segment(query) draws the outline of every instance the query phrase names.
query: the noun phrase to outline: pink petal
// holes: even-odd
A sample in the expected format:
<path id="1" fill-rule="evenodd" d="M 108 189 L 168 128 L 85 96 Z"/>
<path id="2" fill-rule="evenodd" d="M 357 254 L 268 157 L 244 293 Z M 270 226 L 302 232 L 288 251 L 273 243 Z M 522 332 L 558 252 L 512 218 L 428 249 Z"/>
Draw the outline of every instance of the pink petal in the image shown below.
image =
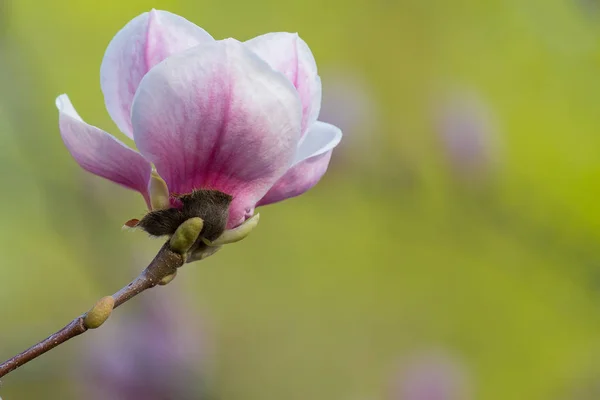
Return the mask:
<path id="1" fill-rule="evenodd" d="M 105 98 L 105 102 L 108 112 L 121 131 L 133 138 L 130 114 L 133 98 L 142 78 L 150 69 L 170 55 L 183 51 L 202 43 L 212 42 L 213 38 L 204 30 L 180 16 L 164 11 L 153 10 L 140 15 L 133 19 L 121 30 L 117 33 L 108 46 L 101 67 L 101 85 Z"/>
<path id="2" fill-rule="evenodd" d="M 62 138 L 68 150 L 82 168 L 92 173 L 139 192 L 147 199 L 147 186 L 151 171 L 151 165 L 139 154 L 111 135 L 99 129 L 84 122 L 74 109 L 67 95 L 63 94 L 57 97 L 56 104 L 59 111 L 59 124 Z"/>
<path id="3" fill-rule="evenodd" d="M 279 32 L 262 35 L 245 42 L 248 47 L 266 61 L 273 68 L 283 73 L 294 85 L 299 93 L 303 108 L 302 134 L 317 120 L 321 105 L 321 82 L 317 72 L 316 62 L 309 47 L 297 34 Z"/>
<path id="4" fill-rule="evenodd" d="M 200 46 L 169 58 L 149 72 L 141 83 L 133 103 L 132 116 L 135 141 L 142 154 L 154 164 L 172 192 L 184 194 L 199 188 L 217 189 L 234 197 L 230 210 L 228 228 L 236 226 L 252 213 L 256 203 L 291 165 L 300 136 L 301 106 L 296 90 L 283 75 L 275 71 L 242 44 L 231 39 Z"/>
<path id="5" fill-rule="evenodd" d="M 333 149 L 340 141 L 342 137 L 342 133 L 340 129 L 332 125 L 318 121 L 313 124 L 308 132 L 303 138 L 298 148 L 293 166 L 286 173 L 269 191 L 258 203 L 259 206 L 270 204 L 300 195 L 316 185 L 327 170 Z"/>

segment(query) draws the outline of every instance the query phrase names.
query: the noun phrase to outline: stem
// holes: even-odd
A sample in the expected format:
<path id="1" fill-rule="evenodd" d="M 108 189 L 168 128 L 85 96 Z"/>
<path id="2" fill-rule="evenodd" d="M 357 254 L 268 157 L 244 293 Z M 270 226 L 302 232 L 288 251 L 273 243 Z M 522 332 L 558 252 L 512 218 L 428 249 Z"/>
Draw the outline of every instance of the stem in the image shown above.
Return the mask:
<path id="1" fill-rule="evenodd" d="M 160 250 L 154 259 L 142 273 L 130 283 L 117 292 L 112 296 L 115 301 L 115 308 L 126 302 L 142 292 L 155 286 L 165 277 L 176 272 L 176 269 L 183 265 L 185 261 L 185 257 L 171 249 L 168 241 Z M 0 378 L 65 342 L 89 330 L 84 321 L 86 313 L 77 317 L 63 328 L 28 349 L 0 364 Z"/>

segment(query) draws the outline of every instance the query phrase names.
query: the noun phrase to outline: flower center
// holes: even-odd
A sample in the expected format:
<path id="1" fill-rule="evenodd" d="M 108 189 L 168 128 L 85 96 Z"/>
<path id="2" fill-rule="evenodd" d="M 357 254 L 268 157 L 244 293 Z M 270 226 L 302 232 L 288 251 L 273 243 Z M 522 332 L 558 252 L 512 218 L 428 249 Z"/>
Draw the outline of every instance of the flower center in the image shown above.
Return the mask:
<path id="1" fill-rule="evenodd" d="M 219 237 L 225 230 L 229 214 L 229 207 L 232 200 L 232 196 L 216 190 L 196 190 L 188 194 L 177 196 L 172 196 L 170 199 L 171 208 L 161 210 L 151 211 L 139 222 L 138 226 L 152 236 L 157 236 L 172 235 L 181 224 L 188 219 L 196 217 L 202 218 L 204 225 L 202 230 L 200 236 L 211 241 Z"/>

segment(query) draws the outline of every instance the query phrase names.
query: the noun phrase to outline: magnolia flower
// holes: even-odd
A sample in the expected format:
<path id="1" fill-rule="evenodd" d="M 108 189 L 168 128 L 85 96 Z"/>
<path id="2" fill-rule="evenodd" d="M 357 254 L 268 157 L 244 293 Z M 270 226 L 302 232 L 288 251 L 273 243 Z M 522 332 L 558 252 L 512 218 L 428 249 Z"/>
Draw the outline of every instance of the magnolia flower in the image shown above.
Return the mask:
<path id="1" fill-rule="evenodd" d="M 152 10 L 131 20 L 110 42 L 101 65 L 101 86 L 108 112 L 121 131 L 136 142 L 138 153 L 108 133 L 83 121 L 65 93 L 57 98 L 61 134 L 66 146 L 79 165 L 88 171 L 141 193 L 150 208 L 153 203 L 151 185 L 152 164 L 168 188 L 167 201 L 161 208 L 186 208 L 191 201 L 182 196 L 202 189 L 211 193 L 205 203 L 217 200 L 226 210 L 220 231 L 238 227 L 253 215 L 255 207 L 277 202 L 304 193 L 318 182 L 327 169 L 333 148 L 339 143 L 342 133 L 337 127 L 318 121 L 321 99 L 321 84 L 314 58 L 307 44 L 294 33 L 269 33 L 244 42 L 233 39 L 214 40 L 206 31 L 181 17 L 165 11 Z"/>

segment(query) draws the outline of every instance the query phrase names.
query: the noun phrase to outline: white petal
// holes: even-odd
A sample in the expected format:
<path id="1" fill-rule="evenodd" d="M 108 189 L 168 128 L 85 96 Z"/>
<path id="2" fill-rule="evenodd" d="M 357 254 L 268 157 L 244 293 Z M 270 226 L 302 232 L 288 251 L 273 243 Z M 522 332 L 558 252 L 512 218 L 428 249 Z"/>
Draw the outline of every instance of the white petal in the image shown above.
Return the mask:
<path id="1" fill-rule="evenodd" d="M 101 85 L 107 109 L 112 118 L 122 132 L 132 138 L 131 113 L 131 106 L 136 91 L 143 76 L 154 66 L 169 56 L 186 50 L 199 44 L 215 41 L 212 37 L 204 30 L 184 18 L 166 11 L 151 10 L 136 17 L 117 33 L 108 46 L 101 65 Z"/>
<path id="2" fill-rule="evenodd" d="M 342 133 L 340 129 L 333 125 L 319 121 L 317 121 L 309 128 L 308 132 L 304 135 L 299 144 L 293 164 L 295 165 L 305 160 L 325 153 L 331 150 L 337 146 L 341 140 L 342 136 Z"/>
<path id="3" fill-rule="evenodd" d="M 276 32 L 258 36 L 243 43 L 268 63 L 273 68 L 283 73 L 297 89 L 303 106 L 303 122 L 302 126 L 303 134 L 316 121 L 320 111 L 322 92 L 321 81 L 318 75 L 316 62 L 308 45 L 296 33 Z"/>

